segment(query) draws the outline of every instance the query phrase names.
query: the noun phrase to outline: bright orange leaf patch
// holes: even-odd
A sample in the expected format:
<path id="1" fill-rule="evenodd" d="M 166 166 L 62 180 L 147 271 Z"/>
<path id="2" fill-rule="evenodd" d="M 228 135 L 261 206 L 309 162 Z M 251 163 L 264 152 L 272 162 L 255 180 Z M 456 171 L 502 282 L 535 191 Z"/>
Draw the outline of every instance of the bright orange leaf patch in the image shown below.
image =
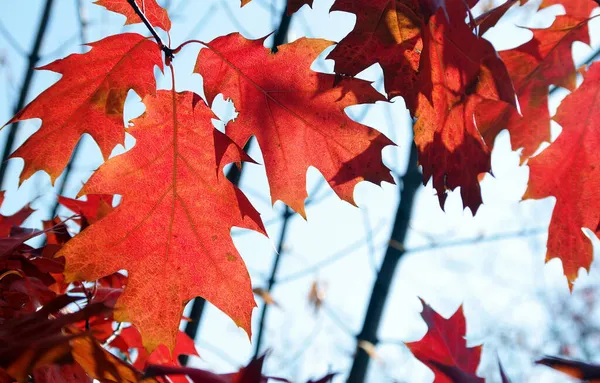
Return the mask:
<path id="1" fill-rule="evenodd" d="M 85 54 L 73 54 L 38 69 L 54 71 L 63 75 L 60 80 L 41 94 L 12 118 L 8 123 L 35 118 L 42 118 L 42 127 L 12 154 L 11 158 L 18 157 L 23 158 L 25 166 L 21 176 L 21 182 L 40 170 L 47 171 L 53 183 L 66 166 L 73 150 L 83 133 L 88 133 L 95 139 L 101 150 L 104 158 L 108 157 L 116 145 L 124 143 L 123 108 L 128 91 L 132 89 L 142 97 L 155 93 L 154 66 L 162 67 L 162 55 L 156 43 L 138 34 L 128 33 L 108 37 L 97 42 L 88 44 L 93 49 Z"/>
<path id="2" fill-rule="evenodd" d="M 192 298 L 200 295 L 222 310 L 249 334 L 251 313 L 255 304 L 248 272 L 231 239 L 230 232 L 232 226 L 247 228 L 265 233 L 260 216 L 244 195 L 225 178 L 222 172 L 224 164 L 249 159 L 240 148 L 212 126 L 211 119 L 215 116 L 198 96 L 190 92 L 178 93 L 158 90 L 157 96 L 146 96 L 143 100 L 147 108 L 145 114 L 133 121 L 135 126 L 128 131 L 136 138 L 136 144 L 132 150 L 109 160 L 98 169 L 79 194 L 121 194 L 122 202 L 113 212 L 72 239 L 58 255 L 66 258 L 66 276 L 68 280 L 94 280 L 122 269 L 128 271 L 128 282 L 115 308 L 115 320 L 132 322 L 142 333 L 144 346 L 150 352 L 162 343 L 173 351 L 184 306 Z"/>

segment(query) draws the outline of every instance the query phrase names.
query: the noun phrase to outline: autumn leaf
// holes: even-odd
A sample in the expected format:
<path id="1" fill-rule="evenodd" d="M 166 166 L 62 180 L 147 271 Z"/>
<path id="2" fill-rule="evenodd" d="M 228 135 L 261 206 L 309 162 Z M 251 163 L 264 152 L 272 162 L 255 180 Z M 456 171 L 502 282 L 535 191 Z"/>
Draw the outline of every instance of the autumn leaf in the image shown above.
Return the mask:
<path id="1" fill-rule="evenodd" d="M 435 376 L 434 383 L 451 383 L 455 382 L 474 383 L 478 382 L 483 383 L 484 379 L 477 377 L 476 371 L 480 361 L 481 346 L 467 348 L 465 339 L 466 327 L 462 306 L 448 320 L 442 317 L 422 300 L 423 308 L 421 315 L 428 328 L 426 335 L 419 341 L 406 344 L 414 356 L 434 371 Z"/>
<path id="2" fill-rule="evenodd" d="M 75 336 L 70 340 L 71 354 L 76 363 L 80 365 L 91 378 L 104 382 L 133 383 L 138 383 L 141 379 L 142 373 L 123 361 L 113 355 L 105 349 L 102 346 L 96 339 L 76 329 L 69 328 L 67 333 Z"/>
<path id="3" fill-rule="evenodd" d="M 287 7 L 287 14 L 290 15 L 298 11 L 303 5 L 307 5 L 310 7 L 314 6 L 313 5 L 313 1 L 315 0 L 288 0 Z"/>
<path id="4" fill-rule="evenodd" d="M 53 183 L 65 167 L 75 146 L 83 133 L 88 133 L 93 137 L 101 149 L 104 159 L 108 157 L 116 145 L 124 143 L 123 107 L 128 92 L 131 88 L 141 97 L 155 93 L 154 65 L 162 68 L 161 52 L 156 43 L 138 34 L 128 33 L 108 37 L 95 43 L 87 44 L 93 49 L 85 54 L 73 54 L 38 69 L 53 71 L 64 75 L 59 81 L 43 92 L 7 123 L 36 118 L 42 119 L 42 127 L 12 154 L 10 158 L 19 157 L 24 159 L 25 166 L 21 176 L 21 182 L 40 170 L 47 171 Z"/>
<path id="5" fill-rule="evenodd" d="M 156 0 L 136 0 L 137 4 L 148 20 L 154 27 L 158 27 L 168 32 L 171 30 L 171 22 L 168 15 L 167 10 L 161 7 L 157 4 Z M 94 2 L 110 11 L 122 14 L 126 17 L 125 25 L 140 23 L 143 22 L 135 12 L 128 0 L 98 0 Z"/>
<path id="6" fill-rule="evenodd" d="M 477 118 L 483 136 L 488 145 L 492 146 L 498 133 L 505 128 L 510 132 L 512 146 L 514 150 L 522 148 L 521 159 L 522 163 L 534 154 L 542 142 L 550 142 L 550 115 L 548 107 L 548 88 L 552 85 L 560 86 L 569 90 L 574 90 L 576 86 L 576 71 L 571 51 L 574 42 L 579 41 L 589 44 L 589 35 L 587 21 L 568 16 L 558 16 L 550 28 L 542 29 L 532 29 L 533 39 L 514 49 L 499 52 L 500 56 L 505 64 L 514 84 L 520 107 L 520 115 L 513 106 L 497 104 L 493 105 L 487 104 L 481 108 Z"/>
<path id="7" fill-rule="evenodd" d="M 490 28 L 494 27 L 497 23 L 511 7 L 520 0 L 506 0 L 504 3 L 480 15 L 474 20 L 475 24 L 478 28 L 478 36 L 481 36 L 487 32 Z"/>
<path id="8" fill-rule="evenodd" d="M 531 158 L 528 164 L 530 169 L 530 179 L 524 199 L 538 199 L 554 196 L 556 201 L 549 228 L 546 259 L 561 258 L 564 272 L 571 287 L 581 267 L 589 270 L 593 258 L 591 242 L 581 230 L 584 226 L 600 236 L 600 207 L 595 191 L 600 182 L 600 154 L 598 150 L 600 139 L 597 128 L 598 124 L 597 112 L 600 107 L 600 64 L 596 63 L 589 68 L 580 87 L 562 101 L 553 119 L 562 126 L 562 132 L 552 144 L 537 156 Z"/>
<path id="9" fill-rule="evenodd" d="M 32 380 L 36 383 L 93 383 L 93 379 L 87 376 L 82 367 L 76 363 L 68 363 L 70 364 L 52 365 L 41 367 L 35 370 L 32 375 Z"/>
<path id="10" fill-rule="evenodd" d="M 35 312 L 3 322 L 0 328 L 0 367 L 6 368 L 7 372 L 19 382 L 27 381 L 28 374 L 38 367 L 58 362 L 71 352 L 71 347 L 69 343 L 76 336 L 62 333 L 66 327 L 78 321 L 85 320 L 110 311 L 107 307 L 101 304 L 90 304 L 78 311 L 70 313 L 58 315 L 59 311 L 79 299 L 62 294 Z"/>
<path id="11" fill-rule="evenodd" d="M 10 216 L 6 216 L 0 215 L 0 238 L 9 237 L 10 233 L 13 226 L 18 226 L 22 225 L 25 220 L 35 211 L 27 205 L 16 213 Z M 4 200 L 5 191 L 0 191 L 0 207 Z"/>
<path id="12" fill-rule="evenodd" d="M 57 255 L 66 257 L 66 280 L 94 280 L 122 269 L 128 272 L 128 283 L 115 308 L 115 320 L 133 323 L 141 332 L 144 345 L 150 353 L 162 343 L 173 351 L 184 306 L 192 298 L 200 295 L 222 310 L 250 335 L 251 310 L 256 306 L 248 272 L 231 239 L 230 230 L 233 225 L 265 233 L 260 216 L 244 195 L 225 178 L 222 172 L 224 164 L 250 159 L 224 135 L 213 128 L 210 120 L 215 116 L 198 96 L 190 92 L 178 93 L 160 90 L 156 96 L 146 96 L 143 101 L 147 109 L 143 115 L 133 121 L 135 126 L 128 130 L 137 141 L 132 150 L 110 159 L 95 172 L 79 194 L 121 194 L 122 202 L 114 211 L 73 238 Z"/>
<path id="13" fill-rule="evenodd" d="M 479 181 L 480 174 L 491 171 L 490 148 L 483 140 L 474 119 L 475 114 L 483 101 L 515 105 L 514 93 L 508 73 L 492 45 L 484 39 L 476 36 L 464 22 L 450 22 L 440 9 L 430 20 L 423 34 L 424 46 L 420 66 L 420 92 L 416 114 L 417 120 L 414 126 L 414 140 L 419 151 L 419 162 L 423 168 L 423 182 L 433 179 L 433 186 L 436 190 L 440 204 L 443 209 L 448 191 L 459 187 L 464 206 L 469 207 L 474 215 L 482 202 Z"/>
<path id="14" fill-rule="evenodd" d="M 220 93 L 232 99 L 239 114 L 235 121 L 227 125 L 226 134 L 242 147 L 252 135 L 256 137 L 262 150 L 271 193 L 272 201 L 280 200 L 305 217 L 304 201 L 307 197 L 306 186 L 306 172 L 310 165 L 319 170 L 340 198 L 354 204 L 353 193 L 356 183 L 365 180 L 376 183 L 384 181 L 394 182 L 389 171 L 382 162 L 381 152 L 384 147 L 394 143 L 375 130 L 352 121 L 343 111 L 347 106 L 364 103 L 372 103 L 385 99 L 367 81 L 347 78 L 337 82 L 335 75 L 312 72 L 309 67 L 319 54 L 332 43 L 324 40 L 303 38 L 279 47 L 275 55 L 263 46 L 264 39 L 248 40 L 236 33 L 214 39 L 207 49 L 201 50 L 195 69 L 204 79 L 205 94 L 210 103 Z"/>
<path id="15" fill-rule="evenodd" d="M 193 383 L 266 383 L 272 381 L 284 382 L 289 383 L 286 379 L 264 376 L 262 372 L 265 356 L 265 354 L 257 358 L 254 358 L 245 366 L 241 368 L 236 372 L 227 374 L 216 374 L 205 370 L 183 367 L 177 367 L 158 365 L 149 365 L 144 373 L 144 377 L 187 375 Z"/>
<path id="16" fill-rule="evenodd" d="M 556 357 L 552 357 L 548 356 L 536 361 L 536 364 L 544 365 L 566 374 L 566 375 L 589 383 L 600 382 L 600 365 Z"/>
<path id="17" fill-rule="evenodd" d="M 542 0 L 539 8 L 540 10 L 550 6 L 559 4 L 564 7 L 567 15 L 575 17 L 582 19 L 584 18 L 588 18 L 593 10 L 600 5 L 596 1 L 592 0 Z"/>
<path id="18" fill-rule="evenodd" d="M 335 60 L 334 71 L 339 74 L 349 76 L 355 76 L 360 72 L 378 62 L 383 69 L 385 89 L 390 99 L 396 96 L 404 96 L 406 104 L 410 110 L 414 110 L 418 89 L 416 84 L 422 43 L 420 34 L 424 22 L 419 12 L 419 3 L 415 0 L 406 0 L 402 1 L 390 0 L 360 1 L 352 0 L 337 0 L 330 11 L 341 11 L 355 14 L 357 19 L 355 28 L 343 39 L 336 46 L 327 58 Z"/>
<path id="19" fill-rule="evenodd" d="M 177 358 L 181 355 L 198 355 L 194 342 L 188 335 L 181 331 L 178 331 L 175 349 L 172 354 L 164 345 L 160 346 L 150 354 L 144 349 L 141 335 L 135 327 L 131 326 L 122 330 L 115 340 L 124 342 L 128 349 L 137 351 L 137 356 L 133 365 L 136 368 L 141 370 L 149 364 L 156 364 L 172 366 L 180 366 Z M 169 379 L 175 383 L 180 381 L 183 383 L 188 382 L 182 377 L 175 376 Z"/>
<path id="20" fill-rule="evenodd" d="M 85 200 L 72 199 L 64 196 L 59 196 L 58 201 L 59 203 L 75 213 L 81 216 L 82 229 L 98 221 L 110 213 L 113 209 L 112 205 L 113 197 L 112 195 L 87 195 L 87 199 Z"/>
<path id="21" fill-rule="evenodd" d="M 277 307 L 282 308 L 281 307 L 278 302 L 274 299 L 270 292 L 266 289 L 265 288 L 257 287 L 258 288 L 253 288 L 253 293 L 261 298 L 266 305 L 273 305 Z"/>

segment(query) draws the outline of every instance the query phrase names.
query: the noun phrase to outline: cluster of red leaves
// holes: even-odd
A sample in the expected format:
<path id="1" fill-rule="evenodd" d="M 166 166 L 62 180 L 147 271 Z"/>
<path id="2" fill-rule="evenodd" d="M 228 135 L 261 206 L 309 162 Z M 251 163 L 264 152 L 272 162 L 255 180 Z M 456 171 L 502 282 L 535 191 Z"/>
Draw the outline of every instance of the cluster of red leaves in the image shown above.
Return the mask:
<path id="1" fill-rule="evenodd" d="M 150 353 L 143 347 L 141 333 L 133 326 L 124 327 L 114 319 L 115 304 L 128 283 L 128 278 L 119 272 L 97 279 L 92 285 L 79 282 L 68 284 L 64 282 L 64 260 L 53 256 L 72 239 L 64 222 L 45 222 L 46 229 L 42 231 L 18 228 L 24 219 L 22 211 L 4 218 L 0 228 L 8 230 L 11 234 L 0 238 L 0 382 L 25 382 L 32 378 L 37 382 L 48 383 L 68 381 L 73 383 L 110 382 L 188 382 L 184 375 L 207 377 L 202 382 L 245 383 L 260 383 L 268 381 L 262 374 L 262 358 L 232 374 L 217 375 L 207 371 L 181 369 L 178 360 L 179 355 L 198 355 L 193 342 L 184 332 L 178 332 L 173 353 L 163 344 Z M 88 195 L 88 199 L 84 201 L 61 197 L 60 203 L 79 214 L 71 219 L 84 227 L 108 215 L 112 209 L 112 196 Z M 24 242 L 45 234 L 47 243 L 38 249 L 30 246 Z M 324 383 L 329 381 L 330 376 L 318 381 Z M 120 358 L 108 351 L 120 354 Z"/>
<path id="2" fill-rule="evenodd" d="M 80 214 L 83 231 L 74 237 L 58 233 L 48 223 L 48 245 L 40 250 L 23 247 L 28 234 L 21 233 L 6 240 L 18 243 L 8 251 L 21 268 L 7 267 L 4 284 L 21 277 L 7 306 L 26 299 L 24 320 L 33 320 L 32 307 L 54 307 L 43 312 L 44 320 L 68 324 L 60 333 L 73 359 L 90 374 L 75 352 L 75 343 L 89 351 L 111 338 L 112 320 L 132 323 L 142 336 L 132 335 L 133 327 L 110 341 L 125 354 L 133 347 L 147 363 L 177 355 L 178 328 L 185 303 L 200 295 L 222 310 L 250 335 L 251 314 L 255 304 L 249 274 L 229 235 L 233 225 L 266 234 L 261 218 L 244 194 L 223 176 L 224 165 L 253 160 L 241 149 L 253 135 L 260 145 L 273 201 L 280 200 L 305 217 L 306 171 L 311 165 L 320 171 L 339 198 L 354 204 L 353 192 L 357 182 L 394 182 L 382 159 L 382 149 L 394 143 L 376 130 L 352 121 L 343 111 L 350 105 L 384 102 L 401 95 L 415 120 L 414 135 L 426 183 L 431 179 L 443 208 L 448 191 L 459 188 L 464 203 L 474 214 L 483 202 L 479 184 L 482 174 L 491 171 L 490 154 L 497 134 L 508 128 L 514 149 L 520 148 L 531 169 L 531 180 L 525 199 L 555 196 L 558 200 L 549 233 L 548 258 L 561 257 L 569 282 L 574 281 L 579 267 L 590 268 L 591 248 L 580 227 L 599 231 L 600 211 L 592 192 L 599 181 L 594 126 L 600 65 L 590 66 L 582 86 L 576 87 L 576 71 L 570 52 L 573 41 L 589 42 L 587 19 L 597 3 L 591 0 L 544 0 L 541 7 L 562 3 L 567 12 L 546 29 L 533 30 L 533 40 L 509 51 L 497 52 L 483 36 L 516 1 L 509 1 L 475 19 L 471 12 L 477 0 L 336 0 L 331 10 L 357 14 L 355 29 L 335 46 L 327 58 L 335 60 L 334 75 L 311 71 L 310 65 L 333 42 L 305 38 L 280 46 L 276 55 L 264 47 L 264 39 L 249 40 L 235 33 L 208 42 L 188 41 L 173 50 L 162 43 L 135 33 L 118 34 L 90 44 L 90 52 L 71 55 L 40 68 L 62 74 L 62 78 L 9 120 L 42 119 L 42 127 L 12 155 L 25 161 L 21 181 L 42 169 L 54 180 L 61 174 L 83 132 L 93 136 L 107 161 L 91 176 L 79 195 L 89 195 L 87 204 L 62 199 L 63 204 Z M 172 56 L 190 42 L 203 44 L 194 69 L 203 77 L 204 92 L 210 105 L 219 93 L 232 100 L 240 116 L 226 126 L 225 134 L 214 129 L 210 120 L 216 118 L 207 103 L 193 91 L 175 92 Z M 84 330 L 74 322 L 38 290 L 57 293 L 41 275 L 28 275 L 33 269 L 55 280 L 60 292 L 84 293 L 87 304 L 77 320 L 97 303 L 111 308 L 105 319 L 86 317 Z M 98 0 L 99 5 L 125 16 L 127 24 L 141 23 L 140 11 L 149 25 L 169 33 L 171 25 L 167 12 L 153 0 L 142 1 L 139 10 L 133 0 Z M 147 110 L 126 129 L 137 140 L 134 149 L 108 159 L 115 146 L 124 142 L 123 113 L 127 94 L 132 89 L 140 96 Z M 551 84 L 572 90 L 554 118 L 564 131 L 549 149 L 530 159 L 541 143 L 549 140 L 548 88 Z M 386 97 L 355 75 L 375 63 L 383 68 Z M 162 50 L 173 79 L 173 90 L 156 90 L 154 67 L 164 71 Z M 456 374 L 433 356 L 427 363 L 449 375 Z M 289 13 L 313 1 L 288 0 Z M 476 364 L 470 358 L 455 365 L 470 371 Z M 120 194 L 123 202 L 113 211 L 111 195 Z M 591 114 L 574 117 L 580 104 Z M 426 308 L 424 318 L 434 324 L 438 321 Z M 73 282 L 95 281 L 91 294 L 83 284 Z M 64 266 L 64 271 L 47 270 L 48 264 Z M 119 270 L 127 270 L 127 284 L 119 278 Z M 35 260 L 45 264 L 22 271 Z M 120 369 L 115 367 L 101 373 L 114 374 Z"/>

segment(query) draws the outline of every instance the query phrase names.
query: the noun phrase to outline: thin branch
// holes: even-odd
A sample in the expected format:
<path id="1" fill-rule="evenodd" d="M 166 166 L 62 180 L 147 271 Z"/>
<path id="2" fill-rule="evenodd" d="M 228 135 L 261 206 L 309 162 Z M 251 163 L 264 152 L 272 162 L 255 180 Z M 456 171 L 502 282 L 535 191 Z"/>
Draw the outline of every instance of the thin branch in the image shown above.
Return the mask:
<path id="1" fill-rule="evenodd" d="M 28 65 L 27 69 L 21 90 L 15 109 L 15 114 L 24 107 L 32 82 L 34 74 L 34 69 L 39 59 L 39 54 L 49 21 L 54 0 L 46 0 L 33 48 L 29 56 Z M 12 148 L 20 125 L 20 121 L 10 125 L 7 139 L 4 148 L 0 165 L 0 186 L 4 186 L 5 176 L 9 157 L 12 152 Z"/>
<path id="2" fill-rule="evenodd" d="M 321 261 L 316 263 L 315 264 L 297 272 L 295 272 L 278 279 L 277 284 L 283 284 L 291 282 L 317 272 L 321 269 L 347 257 L 353 254 L 353 250 L 356 250 L 365 240 L 362 238 L 353 242 Z M 377 232 L 383 228 L 385 224 L 385 220 L 383 219 L 378 222 L 373 231 Z"/>
<path id="3" fill-rule="evenodd" d="M 372 290 L 371 295 L 361 331 L 356 337 L 357 345 L 353 364 L 349 375 L 348 382 L 353 383 L 361 383 L 365 381 L 370 355 L 360 345 L 363 340 L 377 346 L 378 339 L 377 335 L 383 312 L 397 265 L 406 253 L 403 245 L 408 229 L 413 207 L 414 197 L 421 183 L 421 175 L 417 166 L 417 150 L 414 142 L 411 146 L 406 173 L 402 178 L 403 187 L 400 194 L 400 201 L 397 211 L 395 220 L 390 238 L 390 244 L 387 249 Z M 393 246 L 393 242 L 401 246 Z"/>
<path id="4" fill-rule="evenodd" d="M 22 48 L 20 44 L 18 42 L 10 32 L 4 25 L 1 21 L 0 24 L 0 33 L 5 39 L 13 48 L 15 50 L 23 57 L 27 57 L 27 53 L 24 48 Z"/>
<path id="5" fill-rule="evenodd" d="M 172 60 L 174 56 L 173 50 L 166 45 L 162 40 L 155 29 L 149 21 L 141 9 L 140 9 L 135 0 L 126 0 L 131 6 L 143 22 L 154 38 L 162 51 L 165 53 L 165 61 L 168 66 Z"/>
<path id="6" fill-rule="evenodd" d="M 419 253 L 446 248 L 462 246 L 507 240 L 515 238 L 535 236 L 547 233 L 547 228 L 538 228 L 534 229 L 499 233 L 486 236 L 479 236 L 440 243 L 420 246 L 402 250 L 406 253 Z M 364 239 L 360 239 L 337 251 L 321 261 L 302 270 L 290 274 L 278 279 L 277 284 L 283 284 L 292 282 L 314 273 L 325 267 L 329 266 L 353 254 L 351 250 L 356 249 L 360 244 L 364 242 Z M 374 230 L 376 232 L 383 228 L 385 221 L 381 220 L 376 226 Z M 403 246 L 394 241 L 388 245 L 402 249 Z"/>
<path id="7" fill-rule="evenodd" d="M 270 274 L 266 291 L 270 293 L 276 282 L 276 276 L 284 249 L 285 239 L 288 233 L 288 226 L 290 219 L 295 213 L 287 206 L 286 206 L 282 215 L 282 226 L 277 250 Z M 262 307 L 259 322 L 255 344 L 254 359 L 258 358 L 260 355 L 261 347 L 268 309 L 270 305 L 264 303 Z"/>

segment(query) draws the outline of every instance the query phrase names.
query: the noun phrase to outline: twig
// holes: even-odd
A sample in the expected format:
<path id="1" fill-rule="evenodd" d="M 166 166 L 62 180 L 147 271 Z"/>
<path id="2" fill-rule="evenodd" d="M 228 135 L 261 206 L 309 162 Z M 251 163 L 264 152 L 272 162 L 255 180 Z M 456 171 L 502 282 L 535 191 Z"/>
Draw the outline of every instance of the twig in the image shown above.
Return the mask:
<path id="1" fill-rule="evenodd" d="M 4 25 L 1 21 L 0 24 L 0 33 L 5 39 L 13 48 L 15 50 L 21 55 L 24 57 L 28 56 L 27 55 L 26 51 L 22 48 L 18 42 L 10 32 Z"/>
<path id="2" fill-rule="evenodd" d="M 286 206 L 282 215 L 282 226 L 277 250 L 266 290 L 269 294 L 276 282 L 276 276 L 284 248 L 284 244 L 290 219 L 295 213 L 287 206 Z M 261 311 L 255 344 L 254 359 L 258 358 L 260 355 L 261 345 L 266 321 L 266 317 L 269 305 L 264 303 Z"/>
<path id="3" fill-rule="evenodd" d="M 421 175 L 417 166 L 417 150 L 414 142 L 411 146 L 409 160 L 406 172 L 402 179 L 403 188 L 400 194 L 400 201 L 390 239 L 390 245 L 387 249 L 372 290 L 371 295 L 361 331 L 356 337 L 357 345 L 353 363 L 348 380 L 351 383 L 361 383 L 365 381 L 370 355 L 360 345 L 363 340 L 377 346 L 378 339 L 377 335 L 385 304 L 388 296 L 391 283 L 395 274 L 396 268 L 401 258 L 406 254 L 403 245 L 408 229 L 413 206 L 414 196 L 421 183 Z M 400 246 L 391 246 L 392 242 L 400 244 Z"/>
<path id="4" fill-rule="evenodd" d="M 140 9 L 135 0 L 127 0 L 128 2 L 143 22 L 154 38 L 162 51 L 165 53 L 165 60 L 167 65 L 170 64 L 174 56 L 174 52 L 171 48 L 164 44 L 164 43 L 153 26 L 151 24 L 141 9 Z"/>
<path id="5" fill-rule="evenodd" d="M 54 0 L 46 0 L 42 16 L 37 33 L 33 48 L 29 56 L 28 65 L 18 101 L 15 108 L 15 114 L 24 107 L 30 89 L 34 74 L 34 69 L 39 59 L 39 53 L 48 24 Z M 14 124 L 10 125 L 7 139 L 4 148 L 0 165 L 0 186 L 4 186 L 5 175 L 9 157 L 12 152 L 12 149 L 20 123 L 19 121 Z"/>

